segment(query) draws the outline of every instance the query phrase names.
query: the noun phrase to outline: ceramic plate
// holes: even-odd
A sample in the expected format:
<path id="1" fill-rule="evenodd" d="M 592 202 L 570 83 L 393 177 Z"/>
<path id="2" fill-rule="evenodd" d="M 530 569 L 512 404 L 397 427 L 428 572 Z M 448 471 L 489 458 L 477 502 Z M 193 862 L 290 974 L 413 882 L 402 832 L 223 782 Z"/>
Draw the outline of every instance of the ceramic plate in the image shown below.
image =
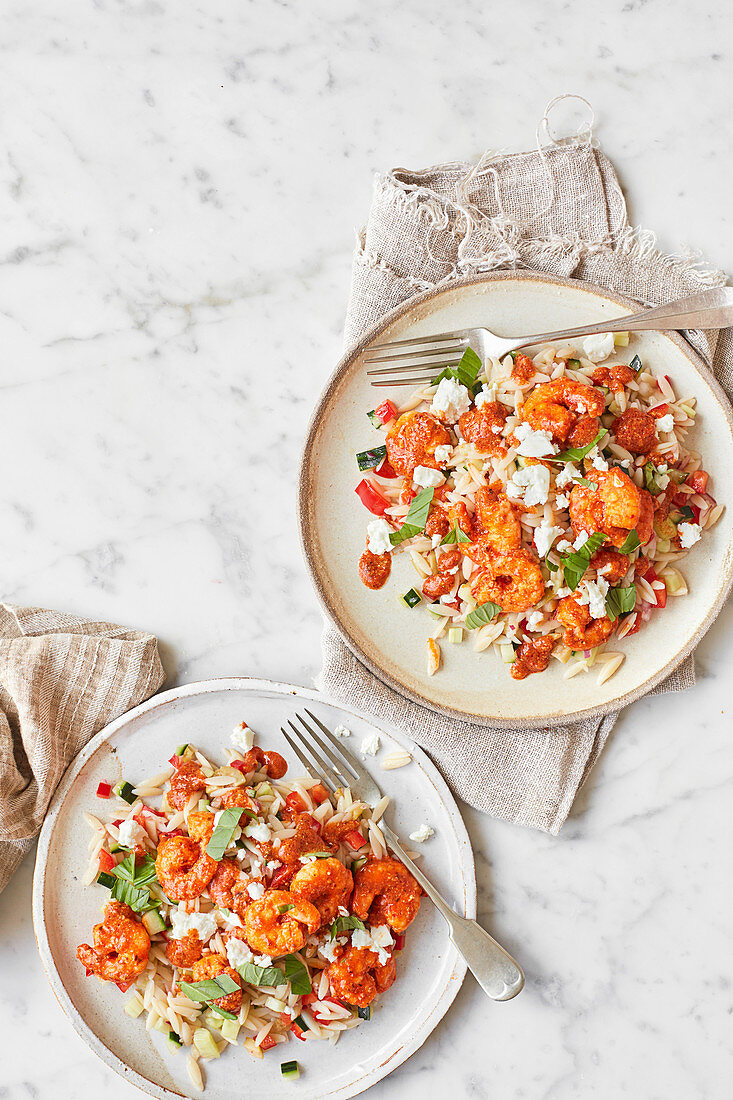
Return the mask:
<path id="1" fill-rule="evenodd" d="M 77 944 L 90 941 L 92 926 L 99 921 L 106 893 L 99 887 L 81 887 L 89 834 L 82 811 L 99 812 L 101 804 L 95 795 L 98 782 L 148 776 L 160 771 L 178 743 L 191 741 L 213 760 L 223 760 L 231 729 L 245 718 L 262 746 L 274 748 L 287 758 L 294 776 L 303 772 L 279 731 L 284 721 L 305 704 L 331 728 L 340 723 L 352 730 L 351 748 L 376 729 L 366 716 L 329 703 L 315 692 L 260 680 L 230 679 L 197 683 L 163 693 L 120 718 L 95 737 L 67 771 L 51 805 L 40 836 L 33 890 L 34 924 L 41 957 L 54 992 L 78 1033 L 106 1064 L 139 1088 L 157 1097 L 193 1096 L 182 1052 L 172 1053 L 162 1033 L 145 1031 L 143 1019 L 131 1020 L 122 1011 L 125 998 L 114 986 L 87 977 L 74 955 Z M 384 1077 L 421 1046 L 455 998 L 467 968 L 450 943 L 445 923 L 426 900 L 408 935 L 405 949 L 398 961 L 398 981 L 380 1000 L 371 1020 L 343 1037 L 335 1047 L 325 1042 L 289 1043 L 256 1060 L 240 1048 L 204 1065 L 207 1100 L 227 1100 L 236 1095 L 266 1096 L 272 1100 L 346 1100 Z M 384 791 L 395 799 L 390 824 L 406 835 L 426 820 L 436 831 L 425 847 L 422 864 L 440 890 L 459 911 L 475 917 L 476 895 L 472 852 L 463 822 L 446 784 L 423 752 L 396 729 L 380 729 L 383 749 L 402 745 L 414 755 L 412 763 L 396 771 L 382 771 L 374 761 L 375 777 Z M 282 1082 L 279 1062 L 294 1058 L 302 1065 L 298 1082 Z"/>
<path id="2" fill-rule="evenodd" d="M 718 523 L 681 565 L 691 590 L 687 597 L 674 599 L 637 634 L 618 643 L 627 658 L 616 675 L 599 688 L 594 672 L 563 681 L 564 666 L 554 661 L 546 673 L 515 682 L 494 652 L 475 653 L 470 644 L 442 646 L 443 668 L 432 678 L 426 673 L 426 640 L 430 627 L 423 610 L 408 610 L 397 597 L 415 584 L 416 575 L 407 554 L 395 556 L 391 578 L 382 590 L 371 592 L 360 583 L 356 564 L 364 547 L 368 516 L 354 491 L 359 478 L 354 455 L 378 441 L 364 414 L 389 395 L 402 402 L 407 391 L 370 388 L 363 357 L 373 342 L 483 325 L 499 334 L 552 331 L 623 316 L 634 304 L 579 282 L 524 273 L 504 273 L 464 279 L 414 297 L 390 313 L 342 359 L 318 403 L 307 435 L 300 484 L 300 529 L 305 556 L 322 607 L 354 654 L 386 683 L 412 700 L 449 715 L 511 726 L 518 722 L 539 728 L 577 717 L 608 713 L 636 699 L 667 676 L 690 653 L 720 609 L 733 579 L 733 424 L 729 402 L 707 367 L 680 335 L 651 332 L 634 335 L 634 349 L 653 372 L 669 374 L 679 396 L 695 394 L 699 418 L 689 438 L 693 448 L 702 452 L 716 499 L 728 506 Z"/>

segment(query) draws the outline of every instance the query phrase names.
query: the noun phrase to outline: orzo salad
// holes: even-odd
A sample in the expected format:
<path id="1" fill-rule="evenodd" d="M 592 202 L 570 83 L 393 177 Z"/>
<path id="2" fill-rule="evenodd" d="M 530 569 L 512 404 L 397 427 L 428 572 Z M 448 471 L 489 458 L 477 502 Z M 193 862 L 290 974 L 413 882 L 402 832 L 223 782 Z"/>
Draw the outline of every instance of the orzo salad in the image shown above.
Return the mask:
<path id="1" fill-rule="evenodd" d="M 396 955 L 404 945 L 404 933 L 419 911 L 421 890 L 405 866 L 390 854 L 378 823 L 389 800 L 385 798 L 373 809 L 353 799 L 348 788 L 330 792 L 313 778 L 286 780 L 287 763 L 280 754 L 254 746 L 252 733 L 244 722 L 233 732 L 226 765 L 216 766 L 191 744 L 179 746 L 165 771 L 141 783 L 99 784 L 97 798 L 110 801 L 108 815 L 85 814 L 93 830 L 85 884 L 97 884 L 109 891 L 102 921 L 93 928 L 93 944 L 80 944 L 76 954 L 88 974 L 116 984 L 125 995 L 124 1012 L 165 1035 L 173 1051 L 188 1048 L 188 1072 L 194 1087 L 204 1088 L 201 1060 L 217 1058 L 230 1046 L 240 1046 L 256 1059 L 292 1040 L 337 1040 L 342 1033 L 369 1019 L 372 1004 L 396 979 Z M 279 1068 L 284 1078 L 296 1078 L 301 1070 L 290 1048 Z"/>
<path id="2" fill-rule="evenodd" d="M 517 352 L 485 363 L 469 347 L 456 368 L 446 368 L 399 407 L 389 399 L 367 414 L 373 427 L 386 436 L 355 456 L 363 476 L 355 491 L 371 514 L 358 572 L 365 586 L 379 590 L 389 579 L 393 554 L 408 554 L 419 579 L 399 597 L 407 609 L 426 608 L 434 623 L 427 641 L 427 672 L 432 675 L 442 666 L 441 644 L 460 644 L 470 639 L 475 650 L 494 650 L 516 680 L 547 670 L 553 658 L 565 665 L 565 679 L 595 667 L 601 684 L 617 671 L 625 656 L 608 645 L 634 634 L 666 606 L 668 597 L 686 595 L 688 588 L 678 563 L 718 519 L 723 509 L 712 496 L 702 457 L 686 443 L 697 413 L 694 394 L 678 395 L 669 376 L 653 374 L 634 350 L 631 335 L 604 333 L 562 346 L 543 345 L 533 358 Z"/>

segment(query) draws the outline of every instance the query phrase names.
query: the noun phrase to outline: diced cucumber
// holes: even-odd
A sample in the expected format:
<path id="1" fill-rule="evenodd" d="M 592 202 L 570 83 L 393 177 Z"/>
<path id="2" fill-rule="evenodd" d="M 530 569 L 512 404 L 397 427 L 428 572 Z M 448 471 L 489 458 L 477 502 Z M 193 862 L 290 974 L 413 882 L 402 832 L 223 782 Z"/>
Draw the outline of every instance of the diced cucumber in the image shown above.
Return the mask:
<path id="1" fill-rule="evenodd" d="M 667 568 L 661 578 L 664 582 L 668 594 L 672 596 L 683 595 L 688 592 L 687 584 L 683 576 L 675 569 L 671 568 Z"/>
<path id="2" fill-rule="evenodd" d="M 211 805 L 210 801 L 206 798 L 201 798 L 198 803 L 198 810 L 202 812 L 210 809 L 210 805 Z"/>
<path id="3" fill-rule="evenodd" d="M 658 515 L 654 520 L 654 528 L 655 532 L 659 538 L 668 540 L 674 538 L 677 532 L 676 526 L 669 517 L 661 518 Z"/>
<path id="4" fill-rule="evenodd" d="M 108 889 L 112 889 L 116 881 L 116 877 L 106 872 L 101 872 L 97 877 L 96 882 Z"/>
<path id="5" fill-rule="evenodd" d="M 168 1022 L 165 1019 L 161 1018 L 154 1024 L 154 1029 L 162 1033 L 166 1034 L 166 1037 L 168 1037 L 170 1029 Z"/>
<path id="6" fill-rule="evenodd" d="M 153 909 L 142 914 L 142 922 L 146 929 L 149 935 L 153 936 L 163 931 L 166 927 L 166 923 L 161 915 L 159 910 Z"/>
<path id="7" fill-rule="evenodd" d="M 300 1070 L 299 1063 L 295 1060 L 294 1060 L 281 1063 L 281 1074 L 284 1079 L 293 1080 L 300 1078 Z"/>
<path id="8" fill-rule="evenodd" d="M 369 1005 L 365 1007 L 358 1007 L 357 1012 L 359 1019 L 370 1020 L 371 1016 L 371 1010 Z"/>
<path id="9" fill-rule="evenodd" d="M 377 414 L 375 410 L 367 411 L 367 416 L 371 423 L 374 428 L 379 429 L 383 428 L 383 424 L 380 418 Z"/>
<path id="10" fill-rule="evenodd" d="M 109 845 L 109 850 L 110 854 L 114 854 L 122 850 L 122 846 L 117 842 L 111 841 Z"/>
<path id="11" fill-rule="evenodd" d="M 629 332 L 616 332 L 614 335 L 614 347 L 623 347 L 628 346 L 630 338 Z"/>
<path id="12" fill-rule="evenodd" d="M 659 553 L 666 554 L 670 552 L 671 546 L 671 540 L 663 538 L 658 538 L 656 546 Z"/>
<path id="13" fill-rule="evenodd" d="M 367 862 L 367 857 L 365 856 L 356 858 L 351 865 L 352 872 L 360 870 Z"/>
<path id="14" fill-rule="evenodd" d="M 236 1017 L 234 1020 L 224 1020 L 220 1028 L 221 1033 L 225 1039 L 232 1041 L 236 1040 L 241 1026 L 239 1021 Z"/>
<path id="15" fill-rule="evenodd" d="M 113 788 L 113 792 L 120 798 L 129 804 L 133 804 L 137 799 L 132 786 L 129 782 L 123 780 Z"/>
<path id="16" fill-rule="evenodd" d="M 173 1031 L 169 1029 L 168 1037 L 168 1041 L 171 1047 L 174 1051 L 178 1051 L 183 1044 L 179 1036 Z"/>
<path id="17" fill-rule="evenodd" d="M 520 469 L 526 468 L 527 464 L 525 458 L 519 455 L 515 459 L 517 467 Z"/>
<path id="18" fill-rule="evenodd" d="M 139 994 L 136 994 L 125 1003 L 124 1008 L 125 1014 L 134 1019 L 138 1018 L 144 1011 L 144 1005 L 142 999 Z"/>
<path id="19" fill-rule="evenodd" d="M 679 485 L 685 483 L 689 475 L 688 472 L 684 472 L 674 469 L 668 470 L 668 475 L 672 481 Z"/>
<path id="20" fill-rule="evenodd" d="M 183 744 L 178 746 L 175 751 L 175 755 L 181 757 L 185 754 L 189 746 L 187 742 Z"/>
<path id="21" fill-rule="evenodd" d="M 568 359 L 566 365 L 567 368 L 576 371 L 580 370 L 581 364 L 578 359 Z"/>
<path id="22" fill-rule="evenodd" d="M 642 367 L 642 363 L 638 355 L 634 355 L 632 359 L 629 364 L 629 367 L 637 373 L 641 371 Z"/>
<path id="23" fill-rule="evenodd" d="M 506 645 L 500 645 L 499 647 L 503 663 L 507 664 L 511 664 L 515 662 L 515 652 L 514 647 L 510 644 Z"/>
<path id="24" fill-rule="evenodd" d="M 463 631 L 461 627 L 455 627 L 449 629 L 447 633 L 448 642 L 454 644 L 463 642 Z"/>
<path id="25" fill-rule="evenodd" d="M 255 792 L 256 797 L 270 796 L 274 795 L 274 791 L 269 783 L 263 782 L 256 787 Z"/>
<path id="26" fill-rule="evenodd" d="M 206 1028 L 198 1028 L 194 1031 L 193 1038 L 193 1043 L 200 1055 L 205 1058 L 219 1058 L 219 1051 L 215 1041 L 210 1031 Z"/>
<path id="27" fill-rule="evenodd" d="M 401 596 L 401 600 L 408 608 L 412 608 L 418 605 L 421 601 L 421 597 L 417 591 L 413 588 L 411 588 L 406 593 Z"/>
<path id="28" fill-rule="evenodd" d="M 357 453 L 356 457 L 359 470 L 363 472 L 378 467 L 386 457 L 387 453 L 386 446 L 383 445 L 363 452 Z"/>

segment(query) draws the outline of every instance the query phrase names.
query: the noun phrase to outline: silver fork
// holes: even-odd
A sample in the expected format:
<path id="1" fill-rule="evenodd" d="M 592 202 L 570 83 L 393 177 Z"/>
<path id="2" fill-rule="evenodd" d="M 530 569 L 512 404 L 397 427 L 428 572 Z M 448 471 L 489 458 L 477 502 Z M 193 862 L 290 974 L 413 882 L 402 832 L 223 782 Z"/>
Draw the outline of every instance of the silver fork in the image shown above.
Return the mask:
<path id="1" fill-rule="evenodd" d="M 502 338 L 483 326 L 375 344 L 365 358 L 365 363 L 376 368 L 365 372 L 372 378 L 371 386 L 387 387 L 424 383 L 434 376 L 437 368 L 457 366 L 468 346 L 479 355 L 484 365 L 490 357 L 500 358 L 512 351 L 531 345 L 605 332 L 690 329 L 716 329 L 733 326 L 733 287 L 719 287 L 657 307 L 626 315 L 620 318 L 554 332 Z"/>
<path id="2" fill-rule="evenodd" d="M 382 820 L 380 827 L 390 847 L 407 867 L 449 925 L 450 938 L 487 995 L 496 1000 L 509 1000 L 520 992 L 524 984 L 523 972 L 515 961 L 478 923 L 455 912 L 405 852 L 397 836 Z M 356 798 L 373 807 L 382 799 L 382 793 L 368 771 L 334 737 L 324 724 L 306 707 L 305 712 L 322 733 L 317 733 L 301 714 L 294 715 L 303 729 L 288 721 L 292 736 L 284 727 L 280 730 L 312 779 L 319 778 L 332 793 L 339 787 L 349 787 Z"/>

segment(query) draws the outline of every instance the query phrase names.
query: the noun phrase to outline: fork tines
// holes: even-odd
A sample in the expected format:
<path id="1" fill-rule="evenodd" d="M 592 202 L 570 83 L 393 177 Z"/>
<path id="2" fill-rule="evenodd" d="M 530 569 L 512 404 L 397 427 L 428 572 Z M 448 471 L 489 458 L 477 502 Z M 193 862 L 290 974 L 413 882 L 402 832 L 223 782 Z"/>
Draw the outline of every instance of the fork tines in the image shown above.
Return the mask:
<path id="1" fill-rule="evenodd" d="M 281 732 L 310 776 L 315 779 L 314 770 L 333 792 L 337 787 L 348 787 L 359 777 L 358 773 L 346 758 L 330 732 L 312 712 L 305 707 L 306 713 L 319 728 L 331 746 L 327 745 L 300 713 L 296 713 L 295 717 L 304 729 L 305 733 L 289 719 L 288 724 L 293 733 L 294 738 L 281 726 Z"/>
<path id="2" fill-rule="evenodd" d="M 376 345 L 365 358 L 365 363 L 375 368 L 366 372 L 372 379 L 371 386 L 394 386 L 424 383 L 441 368 L 457 366 L 468 344 L 467 336 L 459 331 L 430 336 L 387 342 Z M 410 377 L 395 377 L 406 373 L 410 373 Z"/>

